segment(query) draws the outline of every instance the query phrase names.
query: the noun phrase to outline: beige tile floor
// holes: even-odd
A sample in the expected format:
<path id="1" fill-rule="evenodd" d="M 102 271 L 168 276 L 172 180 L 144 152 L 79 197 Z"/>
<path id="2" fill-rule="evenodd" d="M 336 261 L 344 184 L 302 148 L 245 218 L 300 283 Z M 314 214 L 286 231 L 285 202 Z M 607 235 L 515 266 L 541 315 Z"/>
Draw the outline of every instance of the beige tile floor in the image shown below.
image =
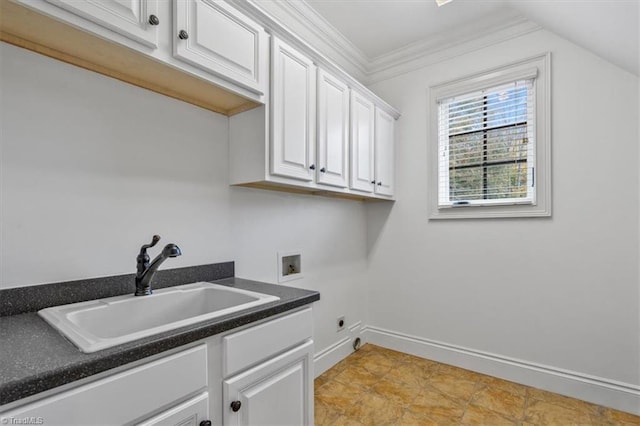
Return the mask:
<path id="1" fill-rule="evenodd" d="M 543 425 L 636 425 L 640 425 L 640 417 L 552 393 L 405 354 L 368 344 L 320 376 L 315 381 L 315 426 L 333 425 L 520 425 L 524 426 Z"/>

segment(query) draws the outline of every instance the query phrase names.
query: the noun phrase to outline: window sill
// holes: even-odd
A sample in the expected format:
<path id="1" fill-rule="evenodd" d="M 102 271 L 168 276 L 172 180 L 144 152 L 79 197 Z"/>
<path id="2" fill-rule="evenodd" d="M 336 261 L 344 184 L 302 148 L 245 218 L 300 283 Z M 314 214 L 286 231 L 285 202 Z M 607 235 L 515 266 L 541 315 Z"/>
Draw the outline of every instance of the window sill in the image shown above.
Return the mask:
<path id="1" fill-rule="evenodd" d="M 492 218 L 513 218 L 536 217 L 550 217 L 551 213 L 550 208 L 545 208 L 539 205 L 527 205 L 473 206 L 457 206 L 449 208 L 439 208 L 429 213 L 429 220 L 454 219 L 469 219 Z"/>

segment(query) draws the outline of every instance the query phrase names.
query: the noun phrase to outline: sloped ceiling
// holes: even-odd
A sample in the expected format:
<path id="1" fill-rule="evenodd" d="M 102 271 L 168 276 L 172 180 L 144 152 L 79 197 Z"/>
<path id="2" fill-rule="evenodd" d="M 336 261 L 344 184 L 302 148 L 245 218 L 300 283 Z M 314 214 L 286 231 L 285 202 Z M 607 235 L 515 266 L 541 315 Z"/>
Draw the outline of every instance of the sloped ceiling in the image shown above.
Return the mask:
<path id="1" fill-rule="evenodd" d="M 589 50 L 607 60 L 635 74 L 640 76 L 640 1 L 636 0 L 583 1 L 520 1 L 510 0 L 510 4 L 529 19 L 538 23 L 545 28 Z"/>
<path id="2" fill-rule="evenodd" d="M 407 46 L 423 44 L 429 40 L 440 41 L 445 45 L 448 38 L 461 42 L 461 34 L 468 38 L 480 36 L 496 27 L 518 18 L 526 18 L 628 71 L 640 76 L 640 0 L 457 0 L 438 8 L 433 0 L 304 0 L 325 24 L 335 28 L 358 52 L 360 56 L 373 65 L 382 58 L 394 56 L 394 52 L 406 51 Z"/>

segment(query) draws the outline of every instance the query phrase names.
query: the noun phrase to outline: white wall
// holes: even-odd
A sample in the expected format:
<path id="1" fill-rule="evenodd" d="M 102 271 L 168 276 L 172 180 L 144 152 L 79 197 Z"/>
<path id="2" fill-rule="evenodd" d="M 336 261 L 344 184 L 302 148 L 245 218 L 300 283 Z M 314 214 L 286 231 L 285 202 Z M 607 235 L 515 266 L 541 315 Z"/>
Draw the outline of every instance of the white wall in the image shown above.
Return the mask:
<path id="1" fill-rule="evenodd" d="M 638 201 L 640 194 L 638 170 L 638 78 L 547 32 L 537 32 L 376 84 L 372 89 L 404 113 L 398 124 L 397 202 L 373 204 L 228 187 L 226 117 L 0 43 L 0 233 L 0 288 L 133 272 L 138 246 L 155 233 L 181 246 L 184 256 L 166 262 L 165 268 L 235 260 L 237 276 L 275 282 L 277 250 L 302 250 L 305 278 L 288 284 L 320 290 L 322 300 L 314 306 L 316 351 L 338 342 L 334 318 L 346 314 L 349 325 L 359 320 L 376 327 L 637 386 L 640 382 L 638 262 Z M 552 54 L 553 213 L 552 219 L 428 222 L 426 213 L 427 91 L 429 85 L 549 50 Z"/>
<path id="2" fill-rule="evenodd" d="M 334 324 L 338 315 L 346 315 L 349 324 L 363 319 L 365 305 L 362 284 L 366 266 L 365 207 L 359 202 L 228 187 L 227 118 L 211 112 L 5 44 L 0 44 L 0 138 L 0 219 L 0 289 L 5 288 L 134 272 L 138 248 L 156 233 L 162 235 L 161 245 L 174 241 L 182 248 L 183 256 L 169 260 L 162 266 L 168 268 L 236 260 L 236 276 L 276 282 L 276 251 L 298 249 L 303 251 L 304 279 L 287 284 L 321 291 L 321 301 L 314 305 L 316 350 L 321 350 L 339 340 Z M 150 249 L 153 257 L 158 249 Z"/>
<path id="3" fill-rule="evenodd" d="M 371 326 L 478 351 L 593 376 L 636 386 L 640 383 L 640 341 L 638 259 L 638 78 L 627 72 L 550 33 L 539 31 L 378 83 L 371 88 L 403 113 L 398 125 L 397 201 L 391 210 L 386 205 L 371 206 L 368 212 L 368 233 L 370 301 L 369 312 Z M 427 182 L 428 88 L 432 85 L 547 51 L 552 51 L 552 160 L 553 218 L 546 219 L 427 221 Z"/>

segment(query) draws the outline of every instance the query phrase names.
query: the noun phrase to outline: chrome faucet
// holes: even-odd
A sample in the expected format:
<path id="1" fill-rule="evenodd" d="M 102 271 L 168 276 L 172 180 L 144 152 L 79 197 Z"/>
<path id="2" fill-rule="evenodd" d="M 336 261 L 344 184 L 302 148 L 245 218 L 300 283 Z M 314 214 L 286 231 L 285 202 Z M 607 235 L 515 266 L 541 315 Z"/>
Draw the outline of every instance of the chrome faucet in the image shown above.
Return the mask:
<path id="1" fill-rule="evenodd" d="M 165 246 L 160 254 L 151 262 L 148 254 L 147 253 L 147 249 L 155 246 L 160 239 L 160 236 L 154 235 L 150 244 L 146 244 L 141 247 L 139 255 L 137 257 L 137 273 L 135 279 L 135 283 L 136 287 L 135 296 L 142 296 L 152 294 L 150 283 L 154 275 L 158 268 L 167 258 L 180 256 L 182 254 L 180 249 L 177 245 L 172 243 Z"/>

